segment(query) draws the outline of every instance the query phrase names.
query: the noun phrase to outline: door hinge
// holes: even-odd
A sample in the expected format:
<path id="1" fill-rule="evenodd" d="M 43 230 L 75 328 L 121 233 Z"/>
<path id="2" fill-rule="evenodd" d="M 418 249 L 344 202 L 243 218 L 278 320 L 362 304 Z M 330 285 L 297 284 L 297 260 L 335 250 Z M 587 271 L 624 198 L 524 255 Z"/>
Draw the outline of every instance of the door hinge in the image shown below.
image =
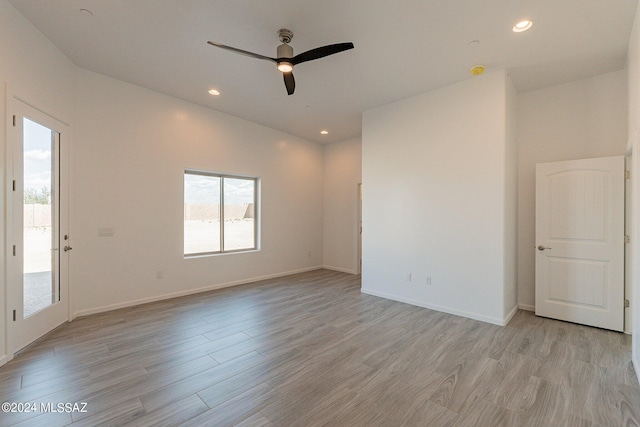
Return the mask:
<path id="1" fill-rule="evenodd" d="M 624 302 L 624 307 L 627 308 L 630 306 L 630 303 L 628 299 L 625 299 Z"/>
<path id="2" fill-rule="evenodd" d="M 625 243 L 628 244 L 630 243 L 630 237 L 629 235 L 625 235 L 624 240 Z"/>
<path id="3" fill-rule="evenodd" d="M 625 171 L 625 177 L 626 179 L 630 179 L 630 171 Z"/>
<path id="4" fill-rule="evenodd" d="M 13 310 L 13 321 L 15 322 L 17 318 L 17 315 L 16 310 Z"/>
<path id="5" fill-rule="evenodd" d="M 15 193 L 16 190 L 16 180 L 13 180 L 12 183 L 12 188 Z"/>
<path id="6" fill-rule="evenodd" d="M 12 122 L 13 120 L 13 127 L 17 126 L 16 125 L 16 115 L 13 115 Z"/>
<path id="7" fill-rule="evenodd" d="M 16 256 L 16 245 L 13 245 L 13 250 L 12 248 L 13 256 Z"/>

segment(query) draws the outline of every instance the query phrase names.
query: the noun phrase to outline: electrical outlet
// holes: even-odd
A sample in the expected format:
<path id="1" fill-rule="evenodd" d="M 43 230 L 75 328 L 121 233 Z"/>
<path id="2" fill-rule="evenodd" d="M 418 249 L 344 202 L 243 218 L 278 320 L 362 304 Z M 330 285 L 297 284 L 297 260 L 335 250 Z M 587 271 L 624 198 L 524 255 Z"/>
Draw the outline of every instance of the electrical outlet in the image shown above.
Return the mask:
<path id="1" fill-rule="evenodd" d="M 115 231 L 113 227 L 102 227 L 100 228 L 99 229 L 99 234 L 98 232 L 99 237 L 112 237 L 115 235 Z"/>
<path id="2" fill-rule="evenodd" d="M 308 253 L 308 257 L 310 258 L 312 254 L 312 253 L 310 250 Z"/>
<path id="3" fill-rule="evenodd" d="M 406 281 L 410 281 L 408 282 L 412 281 L 412 274 L 413 273 L 409 272 L 406 277 Z"/>
<path id="4" fill-rule="evenodd" d="M 432 280 L 431 276 L 427 276 L 426 279 L 426 285 L 430 285 L 432 284 Z"/>
<path id="5" fill-rule="evenodd" d="M 156 274 L 156 279 L 163 279 L 163 271 L 157 271 Z"/>

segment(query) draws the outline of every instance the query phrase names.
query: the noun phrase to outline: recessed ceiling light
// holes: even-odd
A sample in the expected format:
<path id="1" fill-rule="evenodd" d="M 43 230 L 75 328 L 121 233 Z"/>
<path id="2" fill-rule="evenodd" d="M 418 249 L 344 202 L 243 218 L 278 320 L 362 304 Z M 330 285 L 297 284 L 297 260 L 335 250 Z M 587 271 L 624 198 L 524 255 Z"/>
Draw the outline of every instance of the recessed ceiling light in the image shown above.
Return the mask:
<path id="1" fill-rule="evenodd" d="M 329 132 L 326 130 L 322 130 L 320 133 L 323 135 L 327 135 Z"/>
<path id="2" fill-rule="evenodd" d="M 81 8 L 80 11 L 82 13 L 89 16 L 93 16 L 92 10 L 91 12 L 90 10 L 83 8 Z"/>
<path id="3" fill-rule="evenodd" d="M 513 30 L 515 32 L 522 32 L 526 31 L 531 28 L 533 24 L 532 21 L 528 20 L 523 20 L 514 25 Z"/>
<path id="4" fill-rule="evenodd" d="M 211 89 L 207 92 L 211 95 L 216 96 L 220 95 L 220 92 L 218 90 L 214 89 Z"/>

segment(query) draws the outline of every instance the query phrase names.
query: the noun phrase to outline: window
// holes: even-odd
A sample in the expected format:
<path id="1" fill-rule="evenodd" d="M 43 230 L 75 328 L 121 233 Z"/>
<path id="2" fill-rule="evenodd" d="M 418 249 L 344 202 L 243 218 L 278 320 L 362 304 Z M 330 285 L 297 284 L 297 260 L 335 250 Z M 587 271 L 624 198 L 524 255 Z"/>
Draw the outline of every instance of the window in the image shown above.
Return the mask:
<path id="1" fill-rule="evenodd" d="M 257 249 L 257 178 L 225 175 L 207 172 L 186 170 L 184 174 L 184 255 L 196 255 L 253 250 Z"/>

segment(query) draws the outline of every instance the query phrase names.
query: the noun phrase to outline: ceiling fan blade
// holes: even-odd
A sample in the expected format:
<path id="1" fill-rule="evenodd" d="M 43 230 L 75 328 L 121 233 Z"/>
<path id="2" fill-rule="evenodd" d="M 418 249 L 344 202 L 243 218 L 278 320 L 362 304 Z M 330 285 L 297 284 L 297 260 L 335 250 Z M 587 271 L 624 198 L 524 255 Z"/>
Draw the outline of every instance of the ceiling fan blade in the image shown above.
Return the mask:
<path id="1" fill-rule="evenodd" d="M 284 74 L 283 72 L 284 81 L 287 91 L 288 95 L 292 95 L 294 93 L 295 87 L 295 80 L 292 72 L 285 72 Z"/>
<path id="2" fill-rule="evenodd" d="M 277 62 L 277 59 L 258 54 L 240 49 L 210 41 L 206 42 L 213 46 L 228 50 L 247 56 L 258 59 L 266 60 L 274 62 Z"/>
<path id="3" fill-rule="evenodd" d="M 354 47 L 353 43 L 349 42 L 350 43 L 344 43 L 334 44 L 316 48 L 302 53 L 295 56 L 291 59 L 291 63 L 294 65 L 328 56 L 334 54 L 347 50 L 355 48 Z"/>

